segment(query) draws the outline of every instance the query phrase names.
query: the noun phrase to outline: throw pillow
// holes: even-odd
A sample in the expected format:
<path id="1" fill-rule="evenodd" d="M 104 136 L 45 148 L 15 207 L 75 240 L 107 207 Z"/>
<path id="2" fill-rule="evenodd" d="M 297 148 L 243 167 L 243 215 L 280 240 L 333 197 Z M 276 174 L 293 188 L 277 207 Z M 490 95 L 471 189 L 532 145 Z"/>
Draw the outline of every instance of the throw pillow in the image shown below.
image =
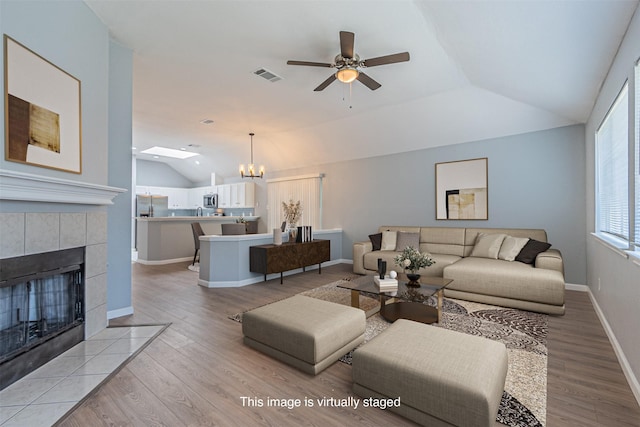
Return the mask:
<path id="1" fill-rule="evenodd" d="M 479 233 L 476 239 L 475 245 L 470 255 L 472 257 L 479 257 L 497 259 L 502 244 L 506 236 L 505 234 L 493 234 Z"/>
<path id="2" fill-rule="evenodd" d="M 385 250 L 394 251 L 396 247 L 397 236 L 397 232 L 395 231 L 383 231 L 382 234 L 381 250 Z"/>
<path id="3" fill-rule="evenodd" d="M 398 232 L 397 235 L 396 247 L 395 250 L 398 251 L 402 251 L 406 248 L 410 246 L 419 251 L 419 247 L 420 235 L 419 233 L 407 232 Z"/>
<path id="4" fill-rule="evenodd" d="M 551 244 L 545 242 L 541 242 L 533 239 L 530 239 L 525 245 L 520 252 L 516 257 L 515 260 L 528 264 L 534 264 L 536 258 L 538 254 L 547 250 L 551 247 Z"/>
<path id="5" fill-rule="evenodd" d="M 516 257 L 529 240 L 529 238 L 519 238 L 510 236 L 506 236 L 503 242 L 498 255 L 498 259 L 509 261 L 514 261 Z"/>
<path id="6" fill-rule="evenodd" d="M 382 233 L 379 233 L 375 234 L 369 235 L 369 238 L 371 242 L 373 247 L 373 251 L 378 251 L 381 249 L 382 239 Z"/>

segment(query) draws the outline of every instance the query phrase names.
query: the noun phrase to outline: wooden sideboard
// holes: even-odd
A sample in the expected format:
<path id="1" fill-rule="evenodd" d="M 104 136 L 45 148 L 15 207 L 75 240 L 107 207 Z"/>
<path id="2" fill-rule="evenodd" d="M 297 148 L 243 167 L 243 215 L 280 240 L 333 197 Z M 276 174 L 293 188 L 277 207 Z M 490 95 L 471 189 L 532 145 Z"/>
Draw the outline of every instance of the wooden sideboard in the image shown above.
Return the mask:
<path id="1" fill-rule="evenodd" d="M 330 260 L 330 241 L 317 239 L 308 242 L 298 243 L 284 243 L 280 245 L 269 244 L 250 247 L 250 271 L 264 274 L 264 280 L 267 281 L 267 274 L 276 273 L 280 273 L 280 283 L 283 284 L 283 272 L 300 268 L 304 271 L 306 266 L 318 264 L 319 268 L 319 275 L 321 272 L 321 263 Z"/>

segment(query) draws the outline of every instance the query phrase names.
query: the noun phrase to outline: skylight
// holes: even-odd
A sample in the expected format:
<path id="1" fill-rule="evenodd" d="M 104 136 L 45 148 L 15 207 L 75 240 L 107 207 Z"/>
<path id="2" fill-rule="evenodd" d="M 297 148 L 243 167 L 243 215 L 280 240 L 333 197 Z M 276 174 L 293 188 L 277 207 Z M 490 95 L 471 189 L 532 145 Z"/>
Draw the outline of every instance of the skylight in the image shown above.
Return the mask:
<path id="1" fill-rule="evenodd" d="M 184 159 L 199 155 L 198 153 L 189 152 L 162 147 L 156 146 L 139 152 L 143 154 L 148 154 L 161 156 L 182 159 Z"/>

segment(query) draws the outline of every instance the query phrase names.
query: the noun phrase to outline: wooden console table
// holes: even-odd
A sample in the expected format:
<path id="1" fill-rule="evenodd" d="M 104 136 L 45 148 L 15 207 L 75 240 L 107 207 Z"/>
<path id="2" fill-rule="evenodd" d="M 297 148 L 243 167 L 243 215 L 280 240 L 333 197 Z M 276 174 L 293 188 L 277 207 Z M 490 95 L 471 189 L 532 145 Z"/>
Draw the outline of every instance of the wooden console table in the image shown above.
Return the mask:
<path id="1" fill-rule="evenodd" d="M 302 268 L 304 272 L 306 266 L 318 264 L 319 268 L 319 275 L 321 272 L 321 263 L 330 260 L 330 240 L 317 240 L 300 243 L 284 243 L 280 245 L 269 244 L 250 247 L 250 271 L 264 274 L 264 280 L 267 281 L 267 274 L 276 273 L 280 273 L 280 283 L 283 284 L 283 272 L 298 268 Z"/>

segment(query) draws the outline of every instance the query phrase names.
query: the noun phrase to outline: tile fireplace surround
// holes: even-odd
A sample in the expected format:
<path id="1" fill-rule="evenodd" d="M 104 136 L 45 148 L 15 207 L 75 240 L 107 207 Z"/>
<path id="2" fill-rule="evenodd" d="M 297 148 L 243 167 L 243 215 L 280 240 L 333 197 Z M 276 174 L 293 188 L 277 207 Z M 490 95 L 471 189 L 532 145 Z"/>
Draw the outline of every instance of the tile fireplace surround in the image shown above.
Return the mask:
<path id="1" fill-rule="evenodd" d="M 104 330 L 107 326 L 107 213 L 106 206 L 113 204 L 112 199 L 127 190 L 118 188 L 4 170 L 0 170 L 0 203 L 5 205 L 0 213 L 0 259 L 9 258 L 85 246 L 85 340 Z"/>
<path id="2" fill-rule="evenodd" d="M 83 212 L 67 213 L 0 213 L 0 258 L 7 258 L 24 255 L 47 252 L 76 247 L 86 247 L 85 274 L 85 338 L 95 335 L 107 326 L 107 274 L 107 212 Z"/>

